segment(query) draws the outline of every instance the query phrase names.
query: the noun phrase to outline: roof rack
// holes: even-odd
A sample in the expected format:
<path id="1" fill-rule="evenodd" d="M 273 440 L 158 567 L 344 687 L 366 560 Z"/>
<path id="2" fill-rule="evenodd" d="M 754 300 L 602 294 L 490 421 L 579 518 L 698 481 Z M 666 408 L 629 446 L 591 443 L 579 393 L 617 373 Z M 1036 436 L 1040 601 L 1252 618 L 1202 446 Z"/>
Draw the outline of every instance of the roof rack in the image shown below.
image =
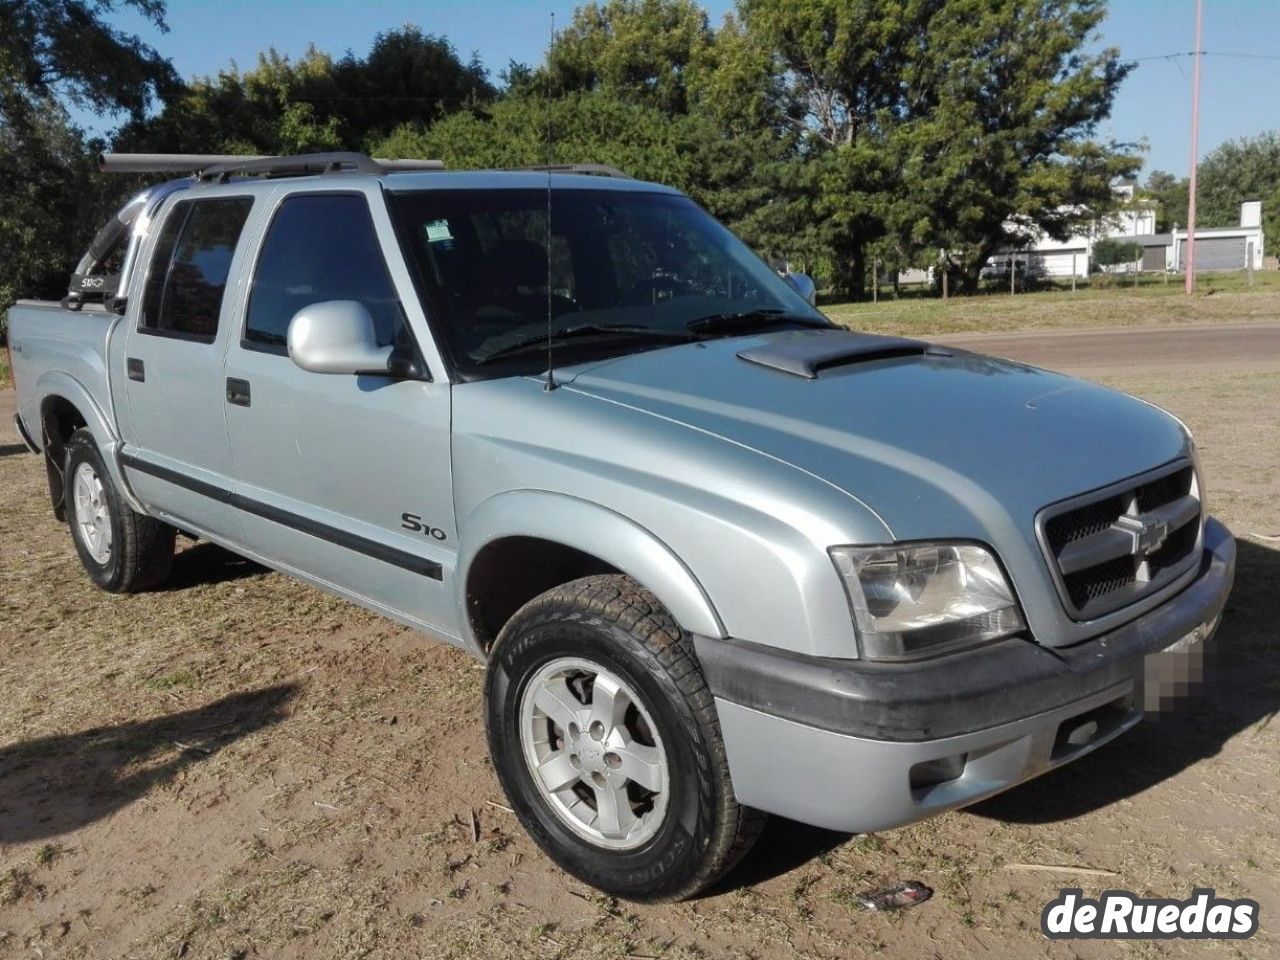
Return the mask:
<path id="1" fill-rule="evenodd" d="M 610 165 L 595 163 L 567 163 L 563 164 L 544 164 L 518 168 L 524 170 L 554 173 L 562 173 L 592 175 L 631 180 L 635 178 L 623 171 Z"/>
<path id="2" fill-rule="evenodd" d="M 235 175 L 260 175 L 271 177 L 351 172 L 379 175 L 393 172 L 439 170 L 445 167 L 440 160 L 407 160 L 375 159 L 356 152 L 330 152 L 289 156 L 177 154 L 132 154 L 104 153 L 99 156 L 99 170 L 108 173 L 188 173 L 205 182 L 223 182 Z"/>

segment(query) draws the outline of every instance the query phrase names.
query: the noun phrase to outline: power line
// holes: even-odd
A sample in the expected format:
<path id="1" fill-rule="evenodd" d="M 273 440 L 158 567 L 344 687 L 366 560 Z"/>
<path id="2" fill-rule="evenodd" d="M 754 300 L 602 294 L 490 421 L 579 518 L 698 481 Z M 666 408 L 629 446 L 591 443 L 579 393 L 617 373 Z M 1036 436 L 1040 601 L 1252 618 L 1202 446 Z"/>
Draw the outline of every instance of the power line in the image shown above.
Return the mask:
<path id="1" fill-rule="evenodd" d="M 1126 58 L 1131 62 L 1135 62 L 1157 60 L 1165 60 L 1176 61 L 1178 58 L 1194 56 L 1194 51 L 1190 52 L 1181 52 L 1157 55 L 1152 55 L 1133 58 Z"/>
<path id="2" fill-rule="evenodd" d="M 1264 60 L 1273 61 L 1280 61 L 1280 54 L 1265 54 L 1241 52 L 1211 51 L 1199 51 L 1202 56 L 1211 56 L 1223 58 Z M 1189 51 L 1129 58 L 1124 58 L 1131 62 L 1136 62 L 1158 60 L 1167 60 L 1175 62 L 1182 58 L 1194 57 L 1197 51 Z"/>
<path id="3" fill-rule="evenodd" d="M 1280 55 L 1270 54 L 1263 54 L 1236 52 L 1206 51 L 1205 55 L 1212 56 L 1245 59 L 1270 60 L 1273 61 L 1280 60 Z"/>

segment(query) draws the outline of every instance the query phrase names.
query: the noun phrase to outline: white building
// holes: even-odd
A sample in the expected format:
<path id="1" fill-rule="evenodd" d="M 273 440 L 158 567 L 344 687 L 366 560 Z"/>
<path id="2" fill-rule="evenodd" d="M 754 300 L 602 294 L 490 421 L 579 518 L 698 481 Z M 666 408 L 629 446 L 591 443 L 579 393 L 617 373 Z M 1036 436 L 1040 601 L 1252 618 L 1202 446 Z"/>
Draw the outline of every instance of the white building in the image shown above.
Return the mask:
<path id="1" fill-rule="evenodd" d="M 1206 228 L 1197 226 L 1195 233 L 1195 272 L 1214 270 L 1239 270 L 1251 265 L 1256 270 L 1261 269 L 1264 256 L 1261 201 L 1242 202 L 1239 226 Z M 1185 267 L 1187 240 L 1186 231 L 1175 229 L 1171 233 L 1165 260 L 1166 269 L 1182 271 Z M 1144 248 L 1144 270 L 1146 267 L 1146 257 Z"/>
<path id="2" fill-rule="evenodd" d="M 1034 275 L 1052 278 L 1089 275 L 1094 244 L 1105 237 L 1131 240 L 1142 248 L 1140 269 L 1146 271 L 1181 271 L 1185 267 L 1186 231 L 1177 229 L 1165 234 L 1155 233 L 1157 203 L 1151 200 L 1134 200 L 1134 185 L 1126 182 L 1115 189 L 1126 204 L 1115 212 L 1090 224 L 1064 241 L 1054 240 L 1029 223 L 1010 222 L 1007 226 L 1011 233 L 1025 237 L 1026 241 L 1016 247 L 999 251 L 988 260 L 988 274 L 1008 276 L 1010 261 Z M 1239 225 L 1220 227 L 1197 227 L 1195 237 L 1197 271 L 1245 269 L 1251 259 L 1254 269 L 1261 269 L 1264 255 L 1261 208 L 1261 201 L 1242 202 Z"/>

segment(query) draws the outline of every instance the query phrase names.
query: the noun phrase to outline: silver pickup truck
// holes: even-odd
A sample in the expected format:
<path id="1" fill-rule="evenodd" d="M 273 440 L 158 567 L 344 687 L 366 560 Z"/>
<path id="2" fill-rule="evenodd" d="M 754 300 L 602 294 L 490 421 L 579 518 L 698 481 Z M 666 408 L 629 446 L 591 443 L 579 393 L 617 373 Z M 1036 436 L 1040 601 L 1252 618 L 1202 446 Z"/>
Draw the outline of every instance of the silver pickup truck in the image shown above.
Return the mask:
<path id="1" fill-rule="evenodd" d="M 9 314 L 20 431 L 46 464 L 51 500 L 92 580 L 108 591 L 153 588 L 170 569 L 176 532 L 212 541 L 454 644 L 487 662 L 486 733 L 497 775 L 522 823 L 551 858 L 585 882 L 632 900 L 684 898 L 713 882 L 751 846 L 767 812 L 842 831 L 879 831 L 977 801 L 1095 750 L 1183 688 L 1168 666 L 1181 661 L 1187 682 L 1216 627 L 1234 576 L 1235 541 L 1206 511 L 1193 439 L 1182 422 L 1142 400 L 1036 368 L 910 340 L 837 329 L 788 283 L 683 194 L 597 168 L 454 173 L 345 155 L 188 163 L 199 172 L 141 192 L 97 236 L 62 303 L 21 302 Z"/>

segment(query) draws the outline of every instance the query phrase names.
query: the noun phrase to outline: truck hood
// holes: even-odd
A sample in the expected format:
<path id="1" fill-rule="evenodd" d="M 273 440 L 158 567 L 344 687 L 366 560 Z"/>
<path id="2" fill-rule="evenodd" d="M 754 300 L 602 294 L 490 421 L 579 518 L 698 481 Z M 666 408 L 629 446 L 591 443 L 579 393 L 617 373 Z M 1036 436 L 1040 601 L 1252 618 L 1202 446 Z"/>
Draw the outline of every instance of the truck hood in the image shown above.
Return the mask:
<path id="1" fill-rule="evenodd" d="M 969 537 L 998 541 L 1015 534 L 1030 544 L 1036 511 L 1049 504 L 1189 455 L 1189 439 L 1176 419 L 1148 403 L 1109 389 L 1041 369 L 954 349 L 901 350 L 887 337 L 881 350 L 865 335 L 844 360 L 806 373 L 793 362 L 795 356 L 831 354 L 814 337 L 831 344 L 834 334 L 824 331 L 793 331 L 701 342 L 622 357 L 567 373 L 568 388 L 643 411 L 754 450 L 841 489 L 878 515 L 894 539 Z M 783 362 L 771 366 L 742 358 L 741 354 L 781 356 Z"/>

